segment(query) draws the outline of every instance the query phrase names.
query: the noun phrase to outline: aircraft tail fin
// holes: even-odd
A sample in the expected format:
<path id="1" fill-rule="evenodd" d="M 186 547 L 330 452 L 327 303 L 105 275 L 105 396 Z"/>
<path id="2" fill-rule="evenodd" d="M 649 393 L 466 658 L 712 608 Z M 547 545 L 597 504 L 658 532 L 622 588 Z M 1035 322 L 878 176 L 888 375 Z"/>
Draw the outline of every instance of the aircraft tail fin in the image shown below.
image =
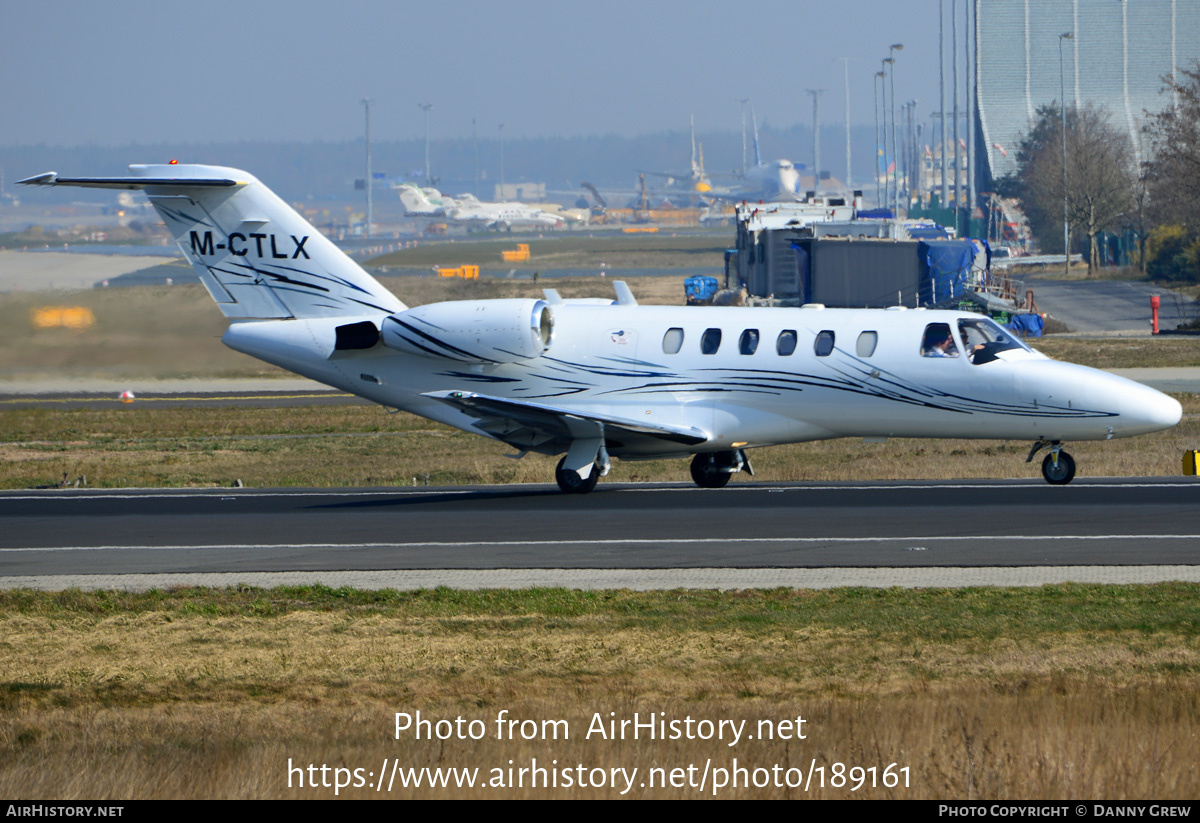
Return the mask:
<path id="1" fill-rule="evenodd" d="M 201 165 L 130 165 L 132 176 L 116 178 L 63 178 L 52 172 L 19 182 L 32 185 L 59 185 L 144 191 L 222 312 L 229 318 L 293 318 L 359 316 L 376 312 L 393 314 L 406 306 L 256 178 L 238 169 Z"/>
<path id="2" fill-rule="evenodd" d="M 437 208 L 422 189 L 412 184 L 401 184 L 399 188 L 399 198 L 407 216 L 432 216 L 436 214 Z"/>

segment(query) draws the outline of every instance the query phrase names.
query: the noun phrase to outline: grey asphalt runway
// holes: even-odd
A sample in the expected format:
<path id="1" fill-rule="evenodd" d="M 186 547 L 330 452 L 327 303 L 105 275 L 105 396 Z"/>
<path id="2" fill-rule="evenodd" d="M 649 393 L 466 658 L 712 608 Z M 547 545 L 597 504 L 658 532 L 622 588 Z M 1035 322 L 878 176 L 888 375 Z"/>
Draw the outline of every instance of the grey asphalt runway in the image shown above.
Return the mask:
<path id="1" fill-rule="evenodd" d="M 148 490 L 9 492 L 0 494 L 0 587 L 41 587 L 303 582 L 408 588 L 441 584 L 471 587 L 530 585 L 669 587 L 695 585 L 718 587 L 805 585 L 810 578 L 826 585 L 923 585 L 1034 584 L 1068 579 L 1122 582 L 1167 579 L 1200 580 L 1200 482 L 1174 479 L 1080 480 L 1064 488 L 1033 481 L 737 485 L 715 491 L 674 484 L 603 484 L 590 496 L 565 496 L 548 486 L 420 489 Z"/>

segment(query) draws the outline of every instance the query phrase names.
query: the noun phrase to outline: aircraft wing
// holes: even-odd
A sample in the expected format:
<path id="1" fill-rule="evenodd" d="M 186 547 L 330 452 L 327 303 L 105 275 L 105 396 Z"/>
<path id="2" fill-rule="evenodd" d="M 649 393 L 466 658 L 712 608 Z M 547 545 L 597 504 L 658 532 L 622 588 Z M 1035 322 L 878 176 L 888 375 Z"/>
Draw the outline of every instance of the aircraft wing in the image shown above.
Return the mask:
<path id="1" fill-rule="evenodd" d="M 517 448 L 540 451 L 548 447 L 568 448 L 572 440 L 596 431 L 599 425 L 608 439 L 619 439 L 623 436 L 645 438 L 690 446 L 707 442 L 710 434 L 693 427 L 670 425 L 577 411 L 529 401 L 494 397 L 471 392 L 441 391 L 426 393 L 422 396 L 439 400 L 477 418 L 476 427 Z"/>

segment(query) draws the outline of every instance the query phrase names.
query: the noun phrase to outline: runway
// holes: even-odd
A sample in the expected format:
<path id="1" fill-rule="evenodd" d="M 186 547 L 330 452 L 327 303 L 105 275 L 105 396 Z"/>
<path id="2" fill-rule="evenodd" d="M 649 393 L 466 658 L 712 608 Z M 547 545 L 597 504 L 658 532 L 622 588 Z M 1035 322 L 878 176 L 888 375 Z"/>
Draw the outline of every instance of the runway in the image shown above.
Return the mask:
<path id="1" fill-rule="evenodd" d="M 635 588 L 866 585 L 1029 585 L 1066 580 L 1121 582 L 1200 579 L 1200 484 L 1186 479 L 1082 480 L 1061 488 L 1034 481 L 906 482 L 767 485 L 741 482 L 722 490 L 703 490 L 680 484 L 603 484 L 591 495 L 567 496 L 548 486 L 362 489 L 27 491 L 0 493 L 0 587 L 32 586 L 41 588 L 306 583 L 407 588 L 447 585 L 466 587 L 557 585 L 580 588 L 627 586 Z"/>

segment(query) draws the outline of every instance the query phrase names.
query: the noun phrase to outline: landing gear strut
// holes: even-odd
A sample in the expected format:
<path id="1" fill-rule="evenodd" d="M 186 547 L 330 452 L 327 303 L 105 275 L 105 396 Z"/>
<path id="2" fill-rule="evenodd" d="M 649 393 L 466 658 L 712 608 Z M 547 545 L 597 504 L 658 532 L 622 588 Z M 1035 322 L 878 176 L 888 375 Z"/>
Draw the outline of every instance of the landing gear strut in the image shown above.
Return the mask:
<path id="1" fill-rule="evenodd" d="M 1064 485 L 1070 483 L 1075 476 L 1076 466 L 1074 459 L 1070 454 L 1062 450 L 1061 442 L 1041 440 L 1034 444 L 1025 462 L 1031 462 L 1035 454 L 1043 448 L 1050 448 L 1050 453 L 1045 456 L 1042 465 L 1042 473 L 1044 478 L 1048 483 L 1056 485 Z"/>
<path id="2" fill-rule="evenodd" d="M 702 488 L 721 488 L 727 485 L 733 474 L 739 472 L 744 468 L 753 476 L 753 470 L 743 451 L 737 450 L 695 454 L 690 466 L 691 475 L 696 485 Z"/>

